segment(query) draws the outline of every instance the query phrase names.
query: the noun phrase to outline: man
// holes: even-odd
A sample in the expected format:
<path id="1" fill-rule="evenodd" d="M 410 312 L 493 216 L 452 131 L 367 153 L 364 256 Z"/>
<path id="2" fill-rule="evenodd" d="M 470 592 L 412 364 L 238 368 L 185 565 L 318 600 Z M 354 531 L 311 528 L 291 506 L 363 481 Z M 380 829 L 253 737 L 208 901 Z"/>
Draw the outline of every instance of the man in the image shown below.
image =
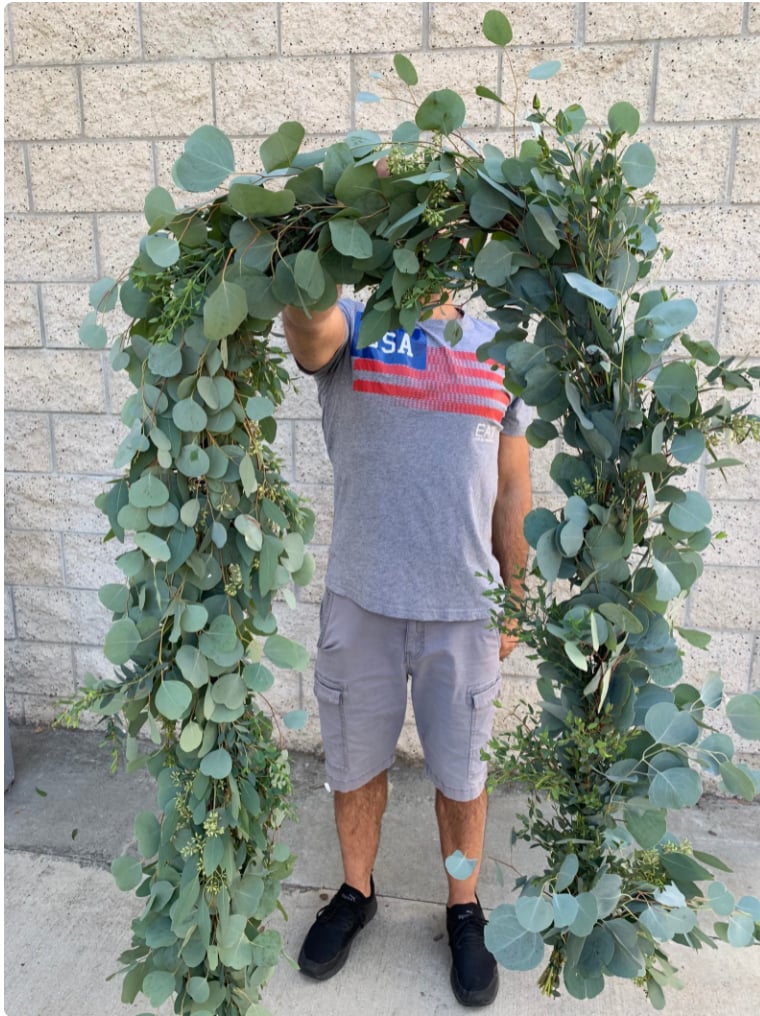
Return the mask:
<path id="1" fill-rule="evenodd" d="M 322 608 L 315 681 L 329 784 L 335 793 L 335 816 L 345 876 L 343 887 L 317 916 L 298 957 L 303 974 L 324 980 L 342 968 L 354 936 L 374 916 L 377 906 L 372 875 L 387 797 L 387 776 L 405 715 L 408 680 L 428 774 L 436 788 L 435 806 L 443 858 L 457 851 L 479 860 L 469 879 L 448 878 L 447 926 L 452 954 L 451 984 L 458 1002 L 470 1006 L 489 1005 L 498 991 L 497 965 L 482 940 L 485 921 L 476 893 L 486 820 L 485 766 L 479 755 L 489 739 L 500 679 L 498 662 L 510 653 L 518 639 L 490 628 L 485 573 L 500 571 L 504 583 L 515 584 L 528 556 L 521 523 L 531 504 L 526 407 L 503 389 L 503 368 L 477 361 L 476 348 L 493 337 L 494 325 L 464 315 L 448 298 L 409 334 L 389 333 L 368 349 L 357 348 L 362 305 L 343 299 L 326 311 L 308 314 L 289 306 L 282 315 L 287 343 L 301 369 L 317 378 L 327 448 L 334 468 L 334 528 Z M 446 322 L 458 317 L 464 337 L 452 349 L 443 337 Z"/>

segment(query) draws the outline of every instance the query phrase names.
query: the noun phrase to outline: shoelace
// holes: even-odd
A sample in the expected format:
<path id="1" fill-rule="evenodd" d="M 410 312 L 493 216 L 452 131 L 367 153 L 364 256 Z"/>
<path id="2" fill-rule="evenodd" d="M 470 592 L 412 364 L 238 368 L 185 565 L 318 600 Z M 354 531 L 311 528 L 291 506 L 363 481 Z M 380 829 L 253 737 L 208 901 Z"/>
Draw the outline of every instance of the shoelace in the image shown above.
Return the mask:
<path id="1" fill-rule="evenodd" d="M 483 930 L 487 923 L 485 918 L 474 912 L 457 921 L 450 935 L 450 944 L 453 949 L 467 948 L 469 946 L 481 946 L 484 940 Z"/>
<path id="2" fill-rule="evenodd" d="M 329 920 L 338 926 L 340 930 L 349 931 L 354 927 L 357 921 L 363 926 L 364 922 L 364 916 L 358 902 L 353 902 L 338 894 L 327 905 L 317 912 L 317 921 L 323 922 Z"/>

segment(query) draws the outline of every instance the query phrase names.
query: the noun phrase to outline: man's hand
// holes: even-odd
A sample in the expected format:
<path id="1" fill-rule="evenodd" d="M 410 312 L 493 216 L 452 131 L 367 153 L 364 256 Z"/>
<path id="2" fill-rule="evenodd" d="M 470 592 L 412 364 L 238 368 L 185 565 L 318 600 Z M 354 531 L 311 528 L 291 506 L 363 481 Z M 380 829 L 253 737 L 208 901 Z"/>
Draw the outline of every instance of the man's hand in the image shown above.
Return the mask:
<path id="1" fill-rule="evenodd" d="M 509 656 L 519 643 L 519 637 L 505 633 L 501 633 L 500 638 L 499 660 L 503 660 Z"/>

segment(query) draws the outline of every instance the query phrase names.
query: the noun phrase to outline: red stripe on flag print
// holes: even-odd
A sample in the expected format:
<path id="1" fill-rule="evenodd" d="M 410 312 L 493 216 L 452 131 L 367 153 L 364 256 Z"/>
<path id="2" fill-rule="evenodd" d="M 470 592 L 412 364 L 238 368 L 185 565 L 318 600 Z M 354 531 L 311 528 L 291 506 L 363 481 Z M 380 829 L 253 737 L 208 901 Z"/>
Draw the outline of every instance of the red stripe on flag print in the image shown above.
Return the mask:
<path id="1" fill-rule="evenodd" d="M 464 352 L 442 348 L 428 348 L 426 366 L 422 369 L 403 364 L 386 362 L 381 358 L 358 357 L 353 358 L 354 390 L 398 399 L 408 407 L 437 411 L 478 415 L 500 422 L 511 398 L 503 387 L 504 368 L 497 364 L 493 370 L 486 364 L 480 362 L 474 352 Z"/>
<path id="2" fill-rule="evenodd" d="M 501 407 L 492 406 L 479 394 L 474 401 L 468 402 L 456 397 L 462 392 L 443 392 L 435 393 L 400 385 L 394 385 L 379 381 L 356 379 L 352 385 L 355 391 L 388 396 L 398 399 L 404 404 L 413 408 L 425 409 L 433 411 L 454 413 L 480 416 L 500 423 L 510 399 L 506 394 Z"/>
<path id="3" fill-rule="evenodd" d="M 427 371 L 399 364 L 387 363 L 381 360 L 356 357 L 353 361 L 353 371 L 383 373 L 416 378 L 433 373 L 437 375 L 442 373 L 453 378 L 464 377 L 480 379 L 490 384 L 500 387 L 503 381 L 504 368 L 500 367 L 496 370 L 492 370 L 483 365 L 477 367 L 463 366 L 457 366 L 454 371 L 448 367 L 443 370 L 437 369 L 435 362 L 431 363 Z M 473 361 L 478 362 L 474 356 Z"/>
<path id="4" fill-rule="evenodd" d="M 353 358 L 353 369 L 355 373 L 360 372 L 365 372 L 380 373 L 404 377 L 419 378 L 424 372 L 417 368 L 411 367 L 405 365 L 388 363 L 381 360 L 376 360 L 364 358 Z"/>

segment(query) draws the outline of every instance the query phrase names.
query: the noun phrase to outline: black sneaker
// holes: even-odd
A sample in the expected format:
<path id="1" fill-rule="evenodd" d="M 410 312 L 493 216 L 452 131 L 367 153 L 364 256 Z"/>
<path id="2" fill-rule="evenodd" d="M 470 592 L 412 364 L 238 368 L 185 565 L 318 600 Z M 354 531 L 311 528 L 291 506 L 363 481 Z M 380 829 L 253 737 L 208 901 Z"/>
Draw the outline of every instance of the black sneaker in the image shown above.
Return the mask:
<path id="1" fill-rule="evenodd" d="M 325 980 L 339 971 L 347 960 L 353 938 L 377 913 L 377 903 L 373 880 L 371 880 L 371 893 L 369 897 L 363 896 L 359 891 L 344 883 L 329 903 L 319 911 L 315 921 L 307 934 L 300 952 L 298 961 L 301 972 L 314 979 Z"/>
<path id="2" fill-rule="evenodd" d="M 456 1000 L 465 1006 L 486 1006 L 494 1000 L 498 991 L 498 972 L 495 959 L 484 944 L 484 929 L 487 922 L 478 902 L 447 907 L 447 928 L 452 957 L 451 984 Z"/>

